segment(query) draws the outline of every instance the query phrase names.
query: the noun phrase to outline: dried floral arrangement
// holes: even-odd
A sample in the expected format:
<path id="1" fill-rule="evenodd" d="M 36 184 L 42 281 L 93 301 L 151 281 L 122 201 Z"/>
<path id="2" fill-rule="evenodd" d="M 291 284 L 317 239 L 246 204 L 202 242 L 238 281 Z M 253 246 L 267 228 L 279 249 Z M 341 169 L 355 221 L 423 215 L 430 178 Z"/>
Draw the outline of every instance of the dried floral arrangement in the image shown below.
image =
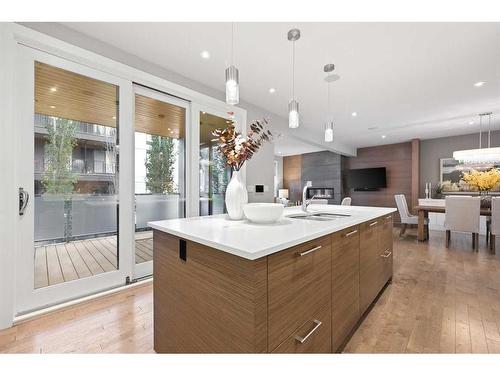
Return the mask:
<path id="1" fill-rule="evenodd" d="M 486 171 L 481 171 L 473 170 L 469 172 L 463 172 L 462 180 L 481 191 L 488 191 L 492 189 L 497 186 L 500 182 L 500 169 L 493 168 L 493 169 Z"/>
<path id="2" fill-rule="evenodd" d="M 236 130 L 233 122 L 231 121 L 225 129 L 217 129 L 212 132 L 219 144 L 218 147 L 221 152 L 226 158 L 226 163 L 234 169 L 234 170 L 239 171 L 245 162 L 250 159 L 259 149 L 264 143 L 272 141 L 273 135 L 269 130 L 265 130 L 268 124 L 268 119 L 264 119 L 260 120 L 255 120 L 250 126 L 250 130 L 246 137 Z"/>

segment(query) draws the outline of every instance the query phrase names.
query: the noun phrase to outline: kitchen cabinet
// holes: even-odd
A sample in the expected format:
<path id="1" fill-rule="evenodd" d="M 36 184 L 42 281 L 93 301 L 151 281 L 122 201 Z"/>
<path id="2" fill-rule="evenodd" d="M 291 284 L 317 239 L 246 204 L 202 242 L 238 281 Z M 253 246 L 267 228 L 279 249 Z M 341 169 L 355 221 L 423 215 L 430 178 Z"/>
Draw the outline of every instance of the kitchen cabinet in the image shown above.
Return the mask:
<path id="1" fill-rule="evenodd" d="M 379 293 L 381 284 L 381 275 L 383 268 L 383 263 L 380 248 L 380 235 L 381 219 L 379 218 L 360 224 L 360 294 L 360 312 L 364 313 L 369 306 Z"/>
<path id="2" fill-rule="evenodd" d="M 393 219 L 392 215 L 387 215 L 382 218 L 382 223 L 380 231 L 380 248 L 382 260 L 381 287 L 382 287 L 392 278 L 393 270 Z"/>
<path id="3" fill-rule="evenodd" d="M 354 226 L 341 231 L 332 235 L 332 347 L 333 351 L 337 351 L 355 326 L 360 316 L 359 305 L 359 267 L 360 231 L 359 226 Z"/>
<path id="4" fill-rule="evenodd" d="M 293 332 L 300 327 L 317 311 L 323 306 L 331 304 L 331 240 L 330 235 L 322 238 L 302 244 L 272 255 L 268 256 L 268 345 L 270 352 Z"/>
<path id="5" fill-rule="evenodd" d="M 283 239 L 289 246 L 250 259 L 230 252 L 235 246 L 233 242 L 226 243 L 221 251 L 219 242 L 205 243 L 194 241 L 192 225 L 215 225 L 213 220 L 181 219 L 191 223 L 184 236 L 177 226 L 173 234 L 154 228 L 154 349 L 160 353 L 326 353 L 339 351 L 358 324 L 363 314 L 392 275 L 392 218 L 390 209 L 380 209 L 385 216 L 371 216 L 365 220 L 352 220 L 353 225 L 335 227 L 337 221 L 320 222 L 284 222 L 277 233 L 290 233 L 296 224 L 296 231 L 307 234 L 329 224 L 334 229 L 321 230 L 321 235 L 298 243 Z M 264 234 L 264 228 L 250 225 L 247 231 L 258 230 L 253 237 Z M 239 254 L 251 253 L 254 247 L 237 248 Z M 280 242 L 269 236 L 270 247 Z M 253 247 L 263 243 L 261 239 L 250 242 Z M 220 224 L 224 229 L 229 224 L 221 219 Z M 242 224 L 234 224 L 233 230 L 238 230 Z M 265 227 L 270 234 L 273 227 Z"/>
<path id="6" fill-rule="evenodd" d="M 331 305 L 327 305 L 317 313 L 312 315 L 305 323 L 294 332 L 282 343 L 272 352 L 274 353 L 331 353 L 331 330 L 332 326 L 331 321 Z"/>

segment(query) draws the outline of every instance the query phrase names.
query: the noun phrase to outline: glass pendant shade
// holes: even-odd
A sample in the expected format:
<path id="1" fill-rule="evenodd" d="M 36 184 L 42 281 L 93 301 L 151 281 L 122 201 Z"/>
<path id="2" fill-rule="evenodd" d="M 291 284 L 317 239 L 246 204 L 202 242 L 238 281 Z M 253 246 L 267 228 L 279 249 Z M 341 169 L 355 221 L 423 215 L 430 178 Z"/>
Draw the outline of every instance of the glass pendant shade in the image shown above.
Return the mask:
<path id="1" fill-rule="evenodd" d="M 463 163 L 496 163 L 500 162 L 500 147 L 496 147 L 492 148 L 490 147 L 488 148 L 474 149 L 454 151 L 453 154 L 453 158 Z"/>
<path id="2" fill-rule="evenodd" d="M 458 150 L 453 152 L 453 158 L 465 164 L 491 164 L 500 163 L 500 147 L 491 147 L 491 112 L 479 114 L 480 119 L 479 142 L 479 148 L 477 149 Z M 482 146 L 482 129 L 483 117 L 488 116 L 488 131 L 487 133 L 488 137 L 487 139 L 488 147 L 484 148 Z"/>
<path id="3" fill-rule="evenodd" d="M 227 68 L 225 72 L 226 80 L 226 103 L 231 105 L 235 105 L 239 103 L 239 74 L 238 69 L 232 65 Z"/>
<path id="4" fill-rule="evenodd" d="M 295 100 L 294 99 L 289 102 L 289 128 L 298 128 L 299 126 L 299 103 Z"/>
<path id="5" fill-rule="evenodd" d="M 333 121 L 330 121 L 325 124 L 325 131 L 324 138 L 325 142 L 333 142 L 334 133 L 333 130 Z"/>

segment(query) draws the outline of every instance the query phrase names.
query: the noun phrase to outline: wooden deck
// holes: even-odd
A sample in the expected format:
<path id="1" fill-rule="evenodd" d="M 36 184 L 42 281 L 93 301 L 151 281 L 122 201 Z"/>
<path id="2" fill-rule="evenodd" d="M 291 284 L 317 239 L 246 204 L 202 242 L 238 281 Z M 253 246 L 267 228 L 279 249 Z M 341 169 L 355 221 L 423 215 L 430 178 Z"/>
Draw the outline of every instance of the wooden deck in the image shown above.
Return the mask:
<path id="1" fill-rule="evenodd" d="M 117 247 L 116 236 L 111 236 L 51 245 L 40 246 L 35 248 L 35 259 L 34 276 L 35 288 L 39 288 L 74 280 L 92 276 L 100 273 L 112 271 L 117 269 Z M 153 257 L 153 241 L 151 232 L 136 233 L 135 260 L 136 264 L 151 261 Z"/>

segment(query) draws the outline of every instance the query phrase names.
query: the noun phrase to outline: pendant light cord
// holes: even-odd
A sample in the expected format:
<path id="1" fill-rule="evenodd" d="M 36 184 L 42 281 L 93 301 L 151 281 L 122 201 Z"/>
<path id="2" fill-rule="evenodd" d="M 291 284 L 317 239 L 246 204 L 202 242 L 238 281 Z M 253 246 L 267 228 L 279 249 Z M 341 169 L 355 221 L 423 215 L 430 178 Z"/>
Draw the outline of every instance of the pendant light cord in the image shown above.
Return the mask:
<path id="1" fill-rule="evenodd" d="M 328 92 L 327 98 L 328 102 L 327 104 L 328 108 L 329 116 L 331 116 L 331 108 L 330 91 L 330 82 L 326 83 L 328 84 L 328 88 L 327 92 Z"/>
<path id="2" fill-rule="evenodd" d="M 480 116 L 480 121 L 479 128 L 480 126 L 479 137 L 479 149 L 483 148 L 482 147 L 482 117 L 483 117 L 481 113 Z"/>
<path id="3" fill-rule="evenodd" d="M 488 116 L 488 148 L 492 147 L 491 146 L 491 112 Z"/>
<path id="4" fill-rule="evenodd" d="M 231 60 L 231 65 L 235 64 L 234 63 L 233 59 L 234 55 L 234 22 L 232 22 L 231 25 L 231 57 L 230 62 Z"/>
<path id="5" fill-rule="evenodd" d="M 295 86 L 294 78 L 295 64 L 295 41 L 293 41 L 292 44 L 292 100 L 296 99 L 295 98 L 294 92 Z"/>

